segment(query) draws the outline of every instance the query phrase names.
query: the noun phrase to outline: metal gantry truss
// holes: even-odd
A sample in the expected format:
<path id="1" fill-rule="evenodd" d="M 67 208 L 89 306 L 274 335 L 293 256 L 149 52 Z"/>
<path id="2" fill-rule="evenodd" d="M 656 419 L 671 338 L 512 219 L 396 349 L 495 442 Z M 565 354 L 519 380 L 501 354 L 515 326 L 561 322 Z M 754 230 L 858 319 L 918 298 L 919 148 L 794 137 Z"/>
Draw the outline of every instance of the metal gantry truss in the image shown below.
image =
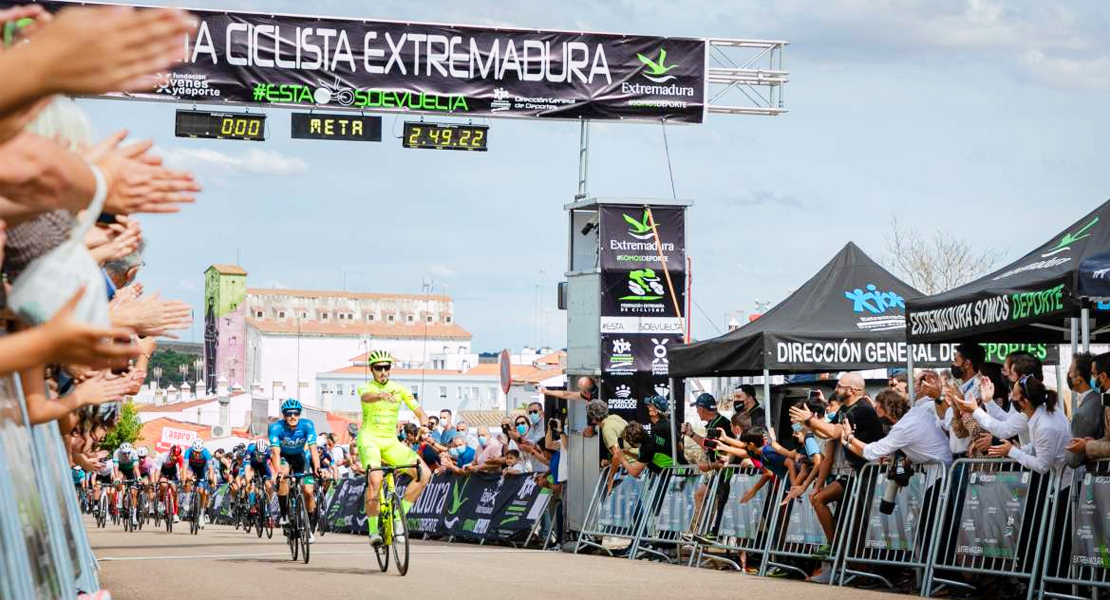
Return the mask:
<path id="1" fill-rule="evenodd" d="M 743 115 L 761 115 L 772 116 L 787 112 L 784 104 L 783 87 L 789 80 L 789 72 L 784 69 L 784 52 L 789 42 L 783 41 L 712 38 L 706 40 L 707 66 L 707 101 L 709 113 Z"/>

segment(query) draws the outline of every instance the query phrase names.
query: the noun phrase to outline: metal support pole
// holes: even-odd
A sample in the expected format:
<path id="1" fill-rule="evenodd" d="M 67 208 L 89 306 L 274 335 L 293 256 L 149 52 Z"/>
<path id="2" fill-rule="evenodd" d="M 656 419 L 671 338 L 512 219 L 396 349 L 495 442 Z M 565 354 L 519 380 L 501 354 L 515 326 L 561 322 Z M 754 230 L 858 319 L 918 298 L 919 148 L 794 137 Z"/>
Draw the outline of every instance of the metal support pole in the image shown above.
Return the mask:
<path id="1" fill-rule="evenodd" d="M 915 400 L 914 375 L 913 350 L 913 344 L 907 342 L 907 369 L 906 373 L 907 377 L 907 389 L 908 397 L 912 406 Z"/>
<path id="2" fill-rule="evenodd" d="M 588 194 L 588 169 L 589 147 L 589 125 L 590 121 L 587 119 L 581 119 L 580 124 L 579 172 L 578 190 L 575 199 L 580 200 L 586 198 Z"/>
<path id="3" fill-rule="evenodd" d="M 1080 324 L 1082 331 L 1082 342 L 1083 352 L 1090 352 L 1090 331 L 1089 308 L 1084 307 L 1081 311 L 1081 320 Z"/>
<path id="4" fill-rule="evenodd" d="M 773 430 L 771 402 L 771 390 L 769 370 L 765 368 L 763 372 L 764 407 L 766 427 Z"/>
<path id="5" fill-rule="evenodd" d="M 677 387 L 675 378 L 670 378 L 670 389 L 671 393 L 670 406 L 670 427 L 672 456 L 676 464 L 683 464 L 678 455 L 677 432 L 676 418 L 677 410 L 676 391 Z"/>
<path id="6" fill-rule="evenodd" d="M 1070 320 L 1070 346 L 1072 357 L 1078 352 L 1079 336 L 1079 323 L 1077 318 L 1073 317 Z"/>

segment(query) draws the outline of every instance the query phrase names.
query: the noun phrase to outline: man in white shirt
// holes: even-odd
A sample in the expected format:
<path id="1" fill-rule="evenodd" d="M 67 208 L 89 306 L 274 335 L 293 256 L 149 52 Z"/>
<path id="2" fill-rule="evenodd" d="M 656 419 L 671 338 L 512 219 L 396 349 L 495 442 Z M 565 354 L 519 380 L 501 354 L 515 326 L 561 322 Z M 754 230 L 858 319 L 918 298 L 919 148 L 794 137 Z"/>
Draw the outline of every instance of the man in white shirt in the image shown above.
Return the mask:
<path id="1" fill-rule="evenodd" d="M 875 461 L 882 457 L 891 455 L 900 450 L 915 464 L 937 463 L 950 464 L 953 460 L 948 438 L 939 426 L 934 407 L 935 399 L 940 393 L 940 379 L 934 371 L 925 371 L 917 375 L 915 383 L 916 401 L 910 410 L 893 424 L 886 436 L 872 443 L 865 443 L 853 437 L 850 433 L 844 437 L 845 446 L 854 453 L 870 461 Z M 890 393 L 901 393 L 891 389 Z"/>

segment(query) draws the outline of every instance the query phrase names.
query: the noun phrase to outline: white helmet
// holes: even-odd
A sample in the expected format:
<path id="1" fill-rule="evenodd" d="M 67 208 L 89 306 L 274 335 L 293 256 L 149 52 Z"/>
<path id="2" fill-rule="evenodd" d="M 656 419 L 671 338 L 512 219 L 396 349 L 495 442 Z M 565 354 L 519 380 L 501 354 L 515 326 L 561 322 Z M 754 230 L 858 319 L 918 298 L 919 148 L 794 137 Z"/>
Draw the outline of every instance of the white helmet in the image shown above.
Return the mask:
<path id="1" fill-rule="evenodd" d="M 319 434 L 316 442 L 318 446 L 322 446 L 327 444 L 328 438 L 326 434 L 322 433 L 320 434 Z"/>
<path id="2" fill-rule="evenodd" d="M 254 443 L 256 451 L 260 453 L 265 453 L 269 451 L 269 444 L 268 440 L 264 437 L 258 437 Z"/>
<path id="3" fill-rule="evenodd" d="M 126 454 L 132 452 L 133 448 L 131 444 L 127 442 L 125 442 L 120 445 L 118 449 L 121 453 Z"/>
<path id="4" fill-rule="evenodd" d="M 148 452 L 149 452 L 147 447 L 139 447 L 137 451 L 138 453 L 139 458 L 145 458 L 148 456 Z"/>
<path id="5" fill-rule="evenodd" d="M 194 452 L 201 452 L 204 448 L 204 443 L 200 438 L 196 438 L 192 443 L 191 447 Z"/>

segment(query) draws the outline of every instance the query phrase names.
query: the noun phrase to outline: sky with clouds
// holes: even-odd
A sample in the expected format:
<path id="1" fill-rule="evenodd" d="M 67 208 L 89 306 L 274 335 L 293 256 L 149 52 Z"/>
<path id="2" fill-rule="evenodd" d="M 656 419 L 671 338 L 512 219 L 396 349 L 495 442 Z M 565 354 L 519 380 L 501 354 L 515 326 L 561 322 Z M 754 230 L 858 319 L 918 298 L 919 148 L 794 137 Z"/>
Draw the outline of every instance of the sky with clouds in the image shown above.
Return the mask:
<path id="1" fill-rule="evenodd" d="M 711 115 L 703 125 L 667 127 L 676 193 L 695 202 L 687 217 L 687 252 L 693 261 L 694 337 L 712 337 L 724 328 L 729 311 L 753 311 L 755 298 L 777 302 L 811 276 L 849 240 L 881 259 L 891 216 L 925 232 L 939 228 L 1013 260 L 1110 197 L 1110 5 L 1102 0 L 1066 2 L 973 0 L 679 1 L 565 1 L 557 3 L 349 1 L 323 0 L 310 4 L 318 15 L 685 36 L 789 40 L 785 115 L 771 118 Z M 144 284 L 200 307 L 204 267 L 240 258 L 252 286 L 418 293 L 427 278 L 455 299 L 457 322 L 472 331 L 476 350 L 565 343 L 565 314 L 555 309 L 556 287 L 566 267 L 564 206 L 576 193 L 578 128 L 574 122 L 494 121 L 488 153 L 424 152 L 400 148 L 401 119 L 385 115 L 383 144 L 289 140 L 287 111 L 271 110 L 269 139 L 263 143 L 175 139 L 172 105 L 83 100 L 102 135 L 125 124 L 136 137 L 153 138 L 171 163 L 193 169 L 207 188 L 197 204 L 172 217 L 148 216 L 142 221 L 149 238 Z M 669 197 L 671 193 L 661 125 L 613 123 L 593 127 L 589 188 L 592 196 Z M 191 7 L 303 13 L 305 4 L 286 0 L 196 2 Z"/>

